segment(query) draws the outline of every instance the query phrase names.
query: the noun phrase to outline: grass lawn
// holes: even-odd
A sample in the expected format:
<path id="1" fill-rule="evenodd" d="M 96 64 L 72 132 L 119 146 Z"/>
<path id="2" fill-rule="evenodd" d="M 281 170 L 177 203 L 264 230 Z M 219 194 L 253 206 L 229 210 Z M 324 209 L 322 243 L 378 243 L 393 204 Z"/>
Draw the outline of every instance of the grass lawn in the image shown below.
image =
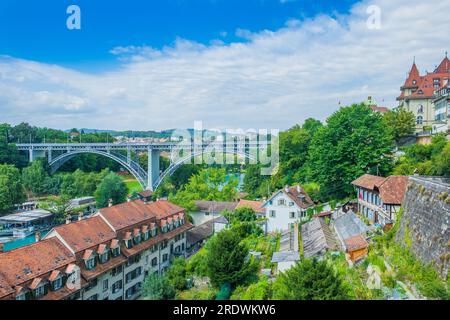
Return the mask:
<path id="1" fill-rule="evenodd" d="M 125 176 L 121 176 L 128 189 L 129 194 L 130 194 L 135 190 L 139 192 L 143 191 L 143 189 L 137 180 L 131 175 L 123 175 Z"/>

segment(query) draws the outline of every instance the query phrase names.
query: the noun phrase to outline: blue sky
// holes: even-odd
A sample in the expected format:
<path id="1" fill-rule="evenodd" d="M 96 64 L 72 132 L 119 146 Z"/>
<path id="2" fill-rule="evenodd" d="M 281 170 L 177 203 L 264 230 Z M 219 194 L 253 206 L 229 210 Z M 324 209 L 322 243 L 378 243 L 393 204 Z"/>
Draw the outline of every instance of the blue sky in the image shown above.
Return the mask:
<path id="1" fill-rule="evenodd" d="M 95 0 L 0 0 L 0 121 L 15 124 L 25 121 L 35 125 L 64 129 L 76 127 L 81 128 L 151 130 L 193 127 L 195 121 L 202 121 L 204 128 L 237 129 L 286 129 L 311 117 L 324 120 L 342 105 L 361 102 L 371 95 L 381 106 L 396 107 L 396 98 L 410 68 L 414 55 L 421 74 L 439 64 L 450 47 L 450 32 L 423 32 L 423 30 L 448 30 L 450 1 L 434 0 L 332 0 L 217 0 L 117 1 Z M 82 29 L 71 31 L 66 28 L 66 9 L 72 3 L 81 7 Z M 378 12 L 374 21 L 372 12 Z"/>
<path id="2" fill-rule="evenodd" d="M 1 0 L 0 8 L 0 53 L 26 59 L 78 67 L 91 62 L 110 63 L 114 58 L 109 52 L 113 47 L 125 45 L 146 45 L 158 49 L 173 43 L 177 37 L 187 39 L 206 44 L 215 39 L 219 39 L 225 43 L 246 41 L 236 35 L 236 29 L 243 29 L 255 32 L 266 29 L 276 30 L 284 26 L 288 19 L 301 19 L 321 14 L 346 13 L 354 0 L 329 1 L 325 0 L 160 0 L 156 1 L 130 0 L 38 0 Z M 82 31 L 70 31 L 65 27 L 66 9 L 71 4 L 76 4 L 80 6 L 82 14 Z"/>

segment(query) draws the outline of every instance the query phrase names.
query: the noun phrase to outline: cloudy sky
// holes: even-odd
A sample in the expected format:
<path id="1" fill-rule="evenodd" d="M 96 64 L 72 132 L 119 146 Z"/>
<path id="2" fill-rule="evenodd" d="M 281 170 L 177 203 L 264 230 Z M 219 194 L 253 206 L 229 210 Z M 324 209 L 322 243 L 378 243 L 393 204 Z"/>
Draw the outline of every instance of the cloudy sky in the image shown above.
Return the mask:
<path id="1" fill-rule="evenodd" d="M 193 127 L 195 121 L 203 121 L 204 127 L 285 129 L 310 117 L 324 120 L 342 104 L 358 103 L 371 95 L 382 105 L 392 107 L 396 105 L 395 99 L 415 56 L 420 72 L 431 71 L 440 62 L 449 48 L 450 0 L 403 0 L 343 1 L 248 0 L 245 5 L 218 0 L 168 1 L 154 8 L 136 6 L 134 0 L 104 8 L 91 6 L 85 1 L 71 1 L 79 4 L 82 14 L 82 30 L 68 30 L 65 25 L 67 0 L 55 5 L 39 2 L 39 8 L 6 0 L 0 4 L 0 108 L 0 121 L 14 124 L 25 121 L 35 125 L 65 129 L 75 127 L 79 128 L 153 130 Z M 381 21 L 371 19 L 378 8 L 381 14 Z"/>

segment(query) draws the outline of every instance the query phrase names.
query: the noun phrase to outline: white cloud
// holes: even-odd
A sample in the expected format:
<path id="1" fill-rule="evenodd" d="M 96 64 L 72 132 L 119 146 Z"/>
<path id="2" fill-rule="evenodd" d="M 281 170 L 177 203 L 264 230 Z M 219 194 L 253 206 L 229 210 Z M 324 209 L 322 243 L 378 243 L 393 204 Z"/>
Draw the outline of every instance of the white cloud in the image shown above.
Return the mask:
<path id="1" fill-rule="evenodd" d="M 214 38 L 208 46 L 184 39 L 177 39 L 173 45 L 158 50 L 144 45 L 125 45 L 110 50 L 119 59 L 117 68 L 103 73 L 91 74 L 57 66 L 0 56 L 0 107 L 1 121 L 14 122 L 27 121 L 34 124 L 61 128 L 80 127 L 127 129 L 160 129 L 178 127 L 192 127 L 195 120 L 203 120 L 206 127 L 278 128 L 284 129 L 309 117 L 324 119 L 338 108 L 338 103 L 347 104 L 364 100 L 368 95 L 372 95 L 382 104 L 393 106 L 414 55 L 421 71 L 430 70 L 440 62 L 450 42 L 450 33 L 441 31 L 447 29 L 450 1 L 375 0 L 362 2 L 354 6 L 349 15 L 333 17 L 324 15 L 305 20 L 289 20 L 281 30 L 263 30 L 259 32 L 235 31 L 240 36 L 245 37 L 246 42 L 226 45 Z M 381 30 L 369 30 L 366 25 L 367 16 L 366 9 L 371 3 L 381 7 Z"/>

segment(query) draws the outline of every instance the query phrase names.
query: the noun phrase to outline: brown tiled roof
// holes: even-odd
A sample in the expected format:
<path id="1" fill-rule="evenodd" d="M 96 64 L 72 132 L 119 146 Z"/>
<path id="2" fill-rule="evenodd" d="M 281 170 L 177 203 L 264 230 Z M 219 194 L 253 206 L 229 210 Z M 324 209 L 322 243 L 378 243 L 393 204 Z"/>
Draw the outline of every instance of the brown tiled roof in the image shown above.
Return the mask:
<path id="1" fill-rule="evenodd" d="M 113 227 L 117 231 L 122 230 L 120 229 L 128 228 L 134 225 L 156 217 L 155 211 L 151 209 L 157 206 L 152 206 L 152 204 L 146 204 L 140 200 L 134 200 L 136 201 L 127 202 L 117 205 L 106 208 L 100 209 L 100 213 Z"/>
<path id="2" fill-rule="evenodd" d="M 146 205 L 149 210 L 154 214 L 156 214 L 157 218 L 160 219 L 168 217 L 179 213 L 184 212 L 185 209 L 168 201 L 164 200 L 158 200 L 160 201 L 153 202 Z"/>
<path id="3" fill-rule="evenodd" d="M 53 281 L 57 279 L 61 272 L 58 270 L 53 270 L 50 275 L 48 279 L 49 281 Z"/>
<path id="4" fill-rule="evenodd" d="M 379 186 L 380 196 L 384 204 L 401 204 L 403 200 L 406 191 L 408 180 L 408 176 L 390 176 Z"/>
<path id="5" fill-rule="evenodd" d="M 31 288 L 32 290 L 37 288 L 41 283 L 43 279 L 39 277 L 36 278 L 35 277 L 29 286 L 30 290 Z"/>
<path id="6" fill-rule="evenodd" d="M 208 212 L 219 212 L 219 213 L 225 210 L 234 211 L 237 205 L 237 202 L 214 201 L 213 201 L 199 200 L 195 202 L 195 206 L 199 209 L 197 210 Z"/>
<path id="7" fill-rule="evenodd" d="M 106 244 L 100 244 L 98 247 L 97 252 L 98 254 L 102 254 L 106 251 L 107 247 Z"/>
<path id="8" fill-rule="evenodd" d="M 372 190 L 378 189 L 383 203 L 388 204 L 401 204 L 406 190 L 408 180 L 408 176 L 390 176 L 386 178 L 382 177 L 365 174 L 352 182 L 353 185 L 367 189 Z"/>
<path id="9" fill-rule="evenodd" d="M 92 254 L 93 254 L 93 250 L 88 249 L 86 250 L 85 251 L 82 257 L 83 260 L 87 260 L 87 259 L 91 258 Z"/>
<path id="10" fill-rule="evenodd" d="M 263 202 L 259 201 L 246 200 L 242 199 L 241 199 L 238 204 L 237 203 L 236 209 L 238 208 L 245 207 L 249 207 L 253 209 L 256 213 L 265 213 L 267 209 L 263 208 L 262 209 Z"/>
<path id="11" fill-rule="evenodd" d="M 297 187 L 298 186 L 295 186 L 288 188 L 288 193 L 283 187 L 282 191 L 288 195 L 299 207 L 305 209 L 313 205 L 314 205 L 314 203 L 310 197 L 302 187 L 300 185 L 300 192 L 298 192 Z M 299 196 L 302 195 L 305 197 L 302 201 Z"/>
<path id="12" fill-rule="evenodd" d="M 385 178 L 384 177 L 376 176 L 368 174 L 363 175 L 352 182 L 353 185 L 367 189 L 372 190 L 374 190 L 374 188 L 379 186 L 380 184 L 384 182 Z"/>
<path id="13" fill-rule="evenodd" d="M 75 252 L 79 252 L 92 247 L 111 240 L 115 238 L 115 233 L 101 217 L 95 216 L 87 219 L 59 226 L 54 229 Z"/>
<path id="14" fill-rule="evenodd" d="M 5 278 L 3 277 L 1 273 L 0 274 L 0 298 L 13 294 L 15 291 L 7 282 Z"/>
<path id="15" fill-rule="evenodd" d="M 353 236 L 344 240 L 345 245 L 347 249 L 347 251 L 352 251 L 362 249 L 368 247 L 368 243 L 363 236 L 359 235 L 354 235 L 356 236 Z"/>
<path id="16" fill-rule="evenodd" d="M 46 274 L 54 270 L 75 262 L 75 256 L 55 237 L 9 251 L 0 254 L 0 278 L 3 277 L 11 287 L 16 286 L 28 281 Z"/>

